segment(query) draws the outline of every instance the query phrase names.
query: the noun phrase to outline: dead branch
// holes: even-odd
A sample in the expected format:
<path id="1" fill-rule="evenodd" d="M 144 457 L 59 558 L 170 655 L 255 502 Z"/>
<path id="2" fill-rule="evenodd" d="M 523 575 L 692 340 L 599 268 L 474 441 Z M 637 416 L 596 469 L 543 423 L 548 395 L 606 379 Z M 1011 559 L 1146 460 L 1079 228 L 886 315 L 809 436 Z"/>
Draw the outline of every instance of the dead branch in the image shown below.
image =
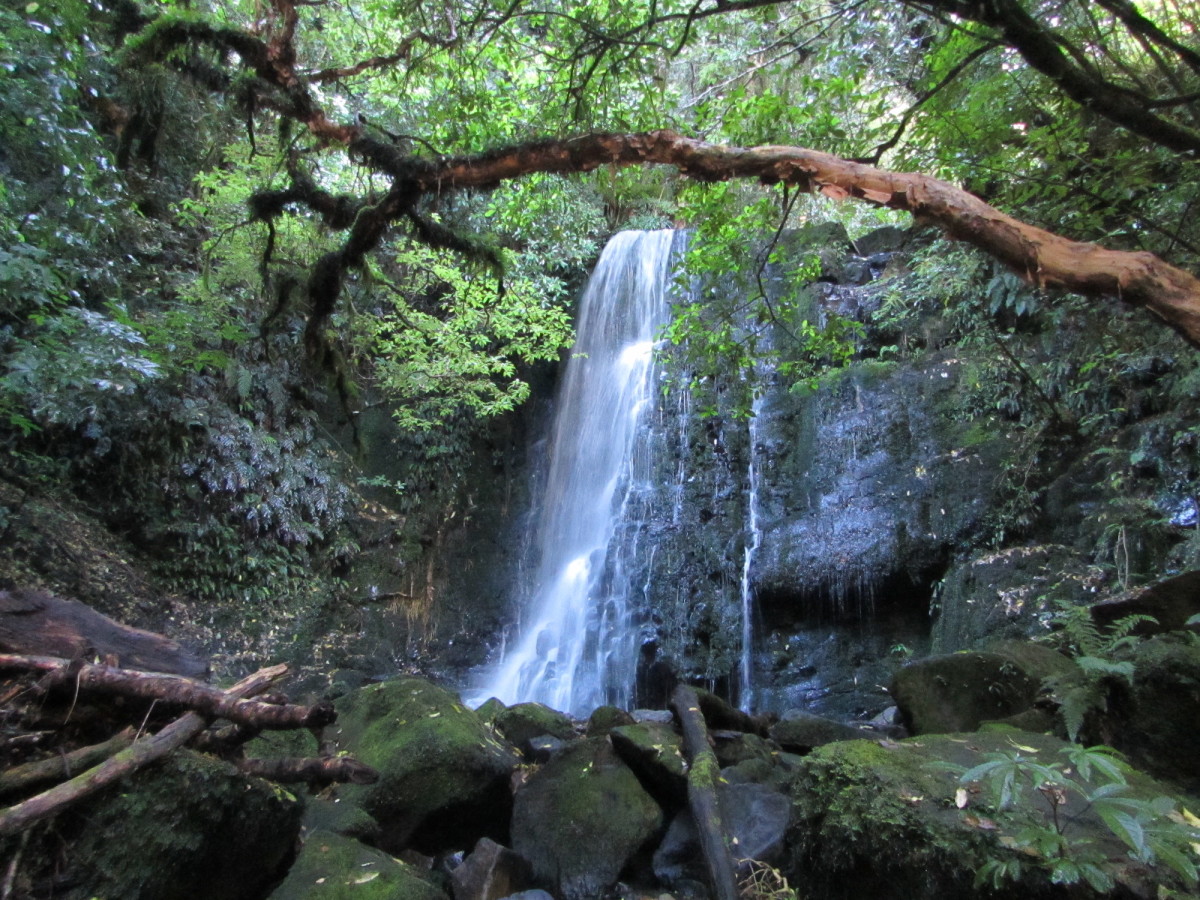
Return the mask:
<path id="1" fill-rule="evenodd" d="M 135 730 L 130 726 L 105 742 L 48 758 L 27 763 L 0 772 L 0 795 L 19 793 L 44 782 L 57 781 L 70 778 L 75 772 L 92 767 L 129 746 L 134 740 Z"/>
<path id="2" fill-rule="evenodd" d="M 709 744 L 707 731 L 696 691 L 688 685 L 679 685 L 672 694 L 671 705 L 681 726 L 685 753 L 689 764 L 688 779 L 688 804 L 695 823 L 715 900 L 737 900 L 739 894 L 732 858 L 726 843 L 716 790 L 719 769 L 716 756 Z"/>
<path id="3" fill-rule="evenodd" d="M 194 712 L 189 712 L 151 737 L 137 741 L 99 765 L 55 787 L 0 812 L 0 836 L 17 834 L 37 822 L 56 815 L 67 807 L 180 747 L 206 727 L 206 719 Z M 286 665 L 278 665 L 254 673 L 225 692 L 230 700 L 236 700 L 256 695 L 287 673 Z"/>
<path id="4" fill-rule="evenodd" d="M 188 708 L 206 716 L 225 718 L 235 723 L 265 729 L 315 728 L 331 723 L 336 716 L 330 703 L 319 703 L 313 706 L 281 705 L 252 700 L 238 699 L 229 692 L 183 677 L 153 674 L 97 664 L 83 663 L 45 657 L 24 657 L 11 654 L 0 654 L 0 668 L 44 671 L 48 673 L 39 686 L 43 690 L 65 685 L 75 689 L 139 699 L 155 700 L 167 705 Z"/>

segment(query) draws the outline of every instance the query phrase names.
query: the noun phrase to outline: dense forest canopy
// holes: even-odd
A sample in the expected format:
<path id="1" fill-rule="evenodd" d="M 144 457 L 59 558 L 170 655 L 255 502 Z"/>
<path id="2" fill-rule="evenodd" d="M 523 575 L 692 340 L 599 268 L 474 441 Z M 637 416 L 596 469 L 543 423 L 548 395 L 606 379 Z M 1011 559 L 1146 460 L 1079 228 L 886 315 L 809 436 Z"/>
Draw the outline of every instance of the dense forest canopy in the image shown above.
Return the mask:
<path id="1" fill-rule="evenodd" d="M 1032 285 L 1073 290 L 1075 295 L 1028 293 L 1004 269 L 987 270 L 988 296 L 971 301 L 948 271 L 987 268 L 982 258 L 942 244 L 927 276 L 953 328 L 977 327 L 1053 420 L 1089 429 L 1109 419 L 1101 378 L 1130 353 L 1121 300 L 1148 307 L 1195 345 L 1200 337 L 1200 186 L 1200 11 L 1179 0 L 1056 0 L 789 2 L 737 0 L 529 3 L 298 0 L 4 2 L 0 54 L 0 289 L 3 293 L 0 413 L 9 476 L 29 487 L 68 479 L 117 527 L 172 556 L 171 574 L 199 596 L 245 596 L 309 589 L 313 553 L 332 571 L 355 547 L 339 527 L 353 501 L 321 417 L 390 408 L 404 438 L 405 478 L 368 480 L 395 493 L 402 512 L 426 516 L 423 542 L 455 511 L 464 450 L 484 420 L 525 400 L 532 365 L 557 358 L 570 341 L 570 303 L 579 277 L 606 235 L 622 227 L 692 226 L 689 274 L 740 273 L 748 282 L 748 310 L 703 302 L 681 309 L 669 337 L 685 345 L 691 376 L 739 367 L 749 372 L 768 351 L 779 370 L 800 379 L 853 355 L 860 324 L 833 316 L 809 322 L 753 288 L 771 255 L 770 237 L 802 222 L 840 216 L 854 234 L 913 215 L 985 250 Z M 1067 329 L 1100 303 L 1112 325 L 1092 336 L 1089 357 L 1064 359 L 1059 372 L 1029 372 L 1020 362 L 1021 318 L 1037 310 Z M 792 346 L 760 346 L 745 318 L 787 323 Z"/>

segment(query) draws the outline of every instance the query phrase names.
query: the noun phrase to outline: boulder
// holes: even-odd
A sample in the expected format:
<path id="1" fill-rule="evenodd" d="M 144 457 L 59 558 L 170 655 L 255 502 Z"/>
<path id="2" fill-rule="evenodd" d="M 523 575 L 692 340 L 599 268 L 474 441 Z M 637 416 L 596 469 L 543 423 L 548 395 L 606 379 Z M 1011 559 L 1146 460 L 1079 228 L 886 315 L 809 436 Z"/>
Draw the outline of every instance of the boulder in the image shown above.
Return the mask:
<path id="1" fill-rule="evenodd" d="M 506 708 L 505 704 L 497 698 L 491 697 L 479 706 L 476 710 L 476 714 L 485 724 L 493 725 L 498 714 Z"/>
<path id="2" fill-rule="evenodd" d="M 1132 682 L 1114 681 L 1101 722 L 1101 739 L 1128 755 L 1132 762 L 1152 774 L 1171 781 L 1194 793 L 1200 792 L 1200 731 L 1196 728 L 1200 718 L 1200 645 L 1187 636 L 1161 635 L 1138 643 L 1128 657 L 1135 667 Z"/>
<path id="3" fill-rule="evenodd" d="M 418 869 L 347 837 L 324 831 L 318 830 L 310 833 L 287 876 L 269 896 L 267 900 L 448 900 L 446 893 L 423 877 Z"/>
<path id="4" fill-rule="evenodd" d="M 634 717 L 627 711 L 615 706 L 602 706 L 594 710 L 588 720 L 585 734 L 589 737 L 601 736 L 609 734 L 613 728 L 626 725 L 631 725 L 635 723 Z"/>
<path id="5" fill-rule="evenodd" d="M 548 735 L 563 741 L 571 740 L 577 737 L 573 720 L 568 716 L 537 702 L 526 702 L 513 705 L 497 712 L 494 718 L 494 724 L 512 744 L 524 752 L 528 752 L 530 739 L 544 735 Z"/>
<path id="6" fill-rule="evenodd" d="M 409 846 L 429 854 L 472 846 L 483 835 L 506 841 L 511 801 L 507 782 L 519 759 L 512 748 L 500 742 L 492 731 L 452 693 L 423 680 L 408 678 L 368 686 L 352 692 L 337 702 L 339 720 L 333 730 L 339 747 L 379 771 L 379 781 L 372 785 L 339 787 L 339 796 L 347 802 L 360 804 L 380 825 L 379 846 L 393 854 Z"/>
<path id="7" fill-rule="evenodd" d="M 659 832 L 663 819 L 661 810 L 604 738 L 588 738 L 570 747 L 533 774 L 516 796 L 512 824 L 513 848 L 532 863 L 535 882 L 555 893 L 562 900 L 591 900 L 604 894 L 617 880 L 621 872 Z"/>
<path id="8" fill-rule="evenodd" d="M 1157 882 L 1165 888 L 1181 887 L 1166 868 L 1152 870 L 1130 858 L 1125 845 L 1105 826 L 1093 807 L 1076 791 L 1067 791 L 1055 812 L 1069 826 L 1062 832 L 1076 858 L 1091 858 L 1116 885 L 1112 893 L 1098 892 L 1081 882 L 1067 890 L 1050 882 L 1049 866 L 1043 858 L 1012 848 L 1019 834 L 1034 825 L 1053 830 L 1050 807 L 1031 779 L 1020 782 L 1015 808 L 996 809 L 993 795 L 960 786 L 958 774 L 1001 754 L 1043 763 L 1063 763 L 1066 743 L 1055 738 L 1007 730 L 966 735 L 930 735 L 898 741 L 849 741 L 821 746 L 803 760 L 793 790 L 793 818 L 788 837 L 788 858 L 781 868 L 791 883 L 803 885 L 807 896 L 838 900 L 878 897 L 936 900 L 981 896 L 975 885 L 976 872 L 991 859 L 1011 863 L 1018 873 L 985 894 L 995 900 L 1029 900 L 1033 898 L 1155 897 Z M 1147 801 L 1170 792 L 1141 773 L 1131 773 L 1129 795 Z"/>
<path id="9" fill-rule="evenodd" d="M 687 768 L 683 755 L 681 738 L 670 726 L 655 722 L 644 722 L 612 728 L 609 739 L 618 755 L 632 770 L 646 789 L 667 808 L 681 806 L 687 799 Z"/>
<path id="10" fill-rule="evenodd" d="M 476 845 L 474 849 L 450 875 L 454 900 L 500 900 L 528 887 L 530 877 L 529 864 L 515 852 L 483 837 Z"/>
<path id="11" fill-rule="evenodd" d="M 1200 612 L 1200 571 L 1191 571 L 1159 582 L 1127 596 L 1095 604 L 1091 607 L 1092 617 L 1099 626 L 1107 626 L 1127 616 L 1136 614 L 1150 616 L 1156 621 L 1139 623 L 1134 634 L 1152 634 L 1188 628 L 1187 621 Z"/>
<path id="12" fill-rule="evenodd" d="M 787 710 L 771 728 L 770 736 L 782 749 L 796 753 L 806 753 L 819 746 L 836 741 L 860 739 L 865 736 L 862 730 L 827 718 L 812 715 L 799 710 Z"/>
<path id="13" fill-rule="evenodd" d="M 925 658 L 908 664 L 897 671 L 889 689 L 910 732 L 914 735 L 971 731 L 987 720 L 1004 718 L 1029 708 L 1036 696 L 1041 681 L 1031 677 L 1008 657 L 996 653 L 966 652 Z"/>
<path id="14" fill-rule="evenodd" d="M 56 819 L 55 847 L 47 852 L 46 859 L 62 858 L 66 863 L 65 881 L 73 885 L 72 898 L 100 897 L 127 900 L 255 900 L 279 877 L 298 837 L 302 805 L 290 792 L 265 781 L 243 775 L 228 763 L 185 751 L 174 754 L 134 774 L 116 790 L 108 790 Z M 64 852 L 59 841 L 74 830 L 76 814 L 82 827 L 77 840 Z M 37 858 L 29 850 L 25 859 Z"/>
<path id="15" fill-rule="evenodd" d="M 774 749 L 764 739 L 756 734 L 750 734 L 739 731 L 721 730 L 710 730 L 709 735 L 720 767 L 734 766 L 741 762 L 753 759 L 770 760 Z"/>
<path id="16" fill-rule="evenodd" d="M 717 791 L 722 821 L 731 852 L 740 870 L 746 871 L 748 859 L 770 864 L 778 861 L 782 852 L 790 818 L 791 802 L 787 796 L 763 784 L 751 783 L 718 783 Z M 674 818 L 653 858 L 653 867 L 656 877 L 672 886 L 704 880 L 706 871 L 693 818 L 689 811 L 683 811 Z"/>

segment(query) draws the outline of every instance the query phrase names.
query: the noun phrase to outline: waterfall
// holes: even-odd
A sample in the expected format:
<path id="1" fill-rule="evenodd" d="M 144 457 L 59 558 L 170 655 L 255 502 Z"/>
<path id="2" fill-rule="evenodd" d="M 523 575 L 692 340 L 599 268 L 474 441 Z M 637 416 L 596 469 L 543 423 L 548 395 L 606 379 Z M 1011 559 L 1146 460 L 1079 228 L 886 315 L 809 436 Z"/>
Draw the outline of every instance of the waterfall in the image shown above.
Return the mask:
<path id="1" fill-rule="evenodd" d="M 761 532 L 759 526 L 758 503 L 759 475 L 756 461 L 757 449 L 757 421 L 762 405 L 763 394 L 758 394 L 752 403 L 751 414 L 748 420 L 748 467 L 747 526 L 748 536 L 745 542 L 740 587 L 741 613 L 741 651 L 739 663 L 739 688 L 740 708 L 747 712 L 751 711 L 753 699 L 753 603 L 752 566 L 761 541 Z"/>
<path id="2" fill-rule="evenodd" d="M 576 342 L 558 396 L 549 449 L 549 472 L 533 544 L 536 555 L 534 587 L 517 636 L 493 672 L 480 697 L 494 696 L 506 703 L 536 701 L 569 713 L 584 714 L 605 703 L 627 706 L 632 703 L 638 651 L 636 609 L 644 589 L 630 585 L 625 564 L 613 551 L 614 537 L 636 492 L 650 489 L 638 476 L 646 461 L 639 459 L 639 434 L 655 404 L 654 342 L 669 316 L 670 261 L 675 231 L 620 232 L 605 248 L 581 300 Z"/>

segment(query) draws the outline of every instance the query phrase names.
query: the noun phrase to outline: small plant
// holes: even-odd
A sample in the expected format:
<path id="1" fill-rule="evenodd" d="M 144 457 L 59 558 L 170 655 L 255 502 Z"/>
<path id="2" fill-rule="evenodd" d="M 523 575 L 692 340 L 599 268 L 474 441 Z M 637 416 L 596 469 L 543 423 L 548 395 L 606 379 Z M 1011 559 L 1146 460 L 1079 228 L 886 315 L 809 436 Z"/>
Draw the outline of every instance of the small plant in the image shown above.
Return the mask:
<path id="1" fill-rule="evenodd" d="M 1141 638 L 1133 633 L 1140 624 L 1157 622 L 1153 617 L 1139 614 L 1123 617 L 1104 632 L 1094 621 L 1089 607 L 1060 604 L 1056 620 L 1067 649 L 1074 654 L 1077 671 L 1068 676 L 1049 679 L 1046 683 L 1060 702 L 1063 719 L 1070 741 L 1076 741 L 1088 713 L 1104 706 L 1108 678 L 1119 677 L 1132 682 L 1134 671 L 1133 662 L 1114 658 L 1123 650 L 1135 645 Z"/>
<path id="2" fill-rule="evenodd" d="M 977 872 L 976 886 L 999 887 L 1022 876 L 1030 864 L 1043 869 L 1054 884 L 1073 884 L 1083 881 L 1097 891 L 1106 892 L 1113 887 L 1112 877 L 1102 866 L 1106 855 L 1075 827 L 1082 816 L 1092 811 L 1125 846 L 1129 857 L 1150 866 L 1164 865 L 1193 887 L 1197 884 L 1196 843 L 1200 838 L 1200 820 L 1169 797 L 1161 796 L 1149 800 L 1131 795 L 1127 777 L 1131 769 L 1112 748 L 1071 746 L 1059 750 L 1059 759 L 1047 761 L 1037 758 L 1038 749 L 1014 743 L 1014 750 L 986 754 L 982 763 L 961 773 L 955 803 L 961 808 L 970 803 L 970 786 L 975 786 L 989 806 L 1016 819 L 1015 833 L 1002 835 L 999 844 L 1015 852 L 988 860 Z"/>
<path id="3" fill-rule="evenodd" d="M 739 877 L 739 896 L 744 900 L 800 900 L 796 890 L 790 886 L 785 876 L 776 868 L 757 859 L 738 859 L 737 863 L 742 872 Z"/>

